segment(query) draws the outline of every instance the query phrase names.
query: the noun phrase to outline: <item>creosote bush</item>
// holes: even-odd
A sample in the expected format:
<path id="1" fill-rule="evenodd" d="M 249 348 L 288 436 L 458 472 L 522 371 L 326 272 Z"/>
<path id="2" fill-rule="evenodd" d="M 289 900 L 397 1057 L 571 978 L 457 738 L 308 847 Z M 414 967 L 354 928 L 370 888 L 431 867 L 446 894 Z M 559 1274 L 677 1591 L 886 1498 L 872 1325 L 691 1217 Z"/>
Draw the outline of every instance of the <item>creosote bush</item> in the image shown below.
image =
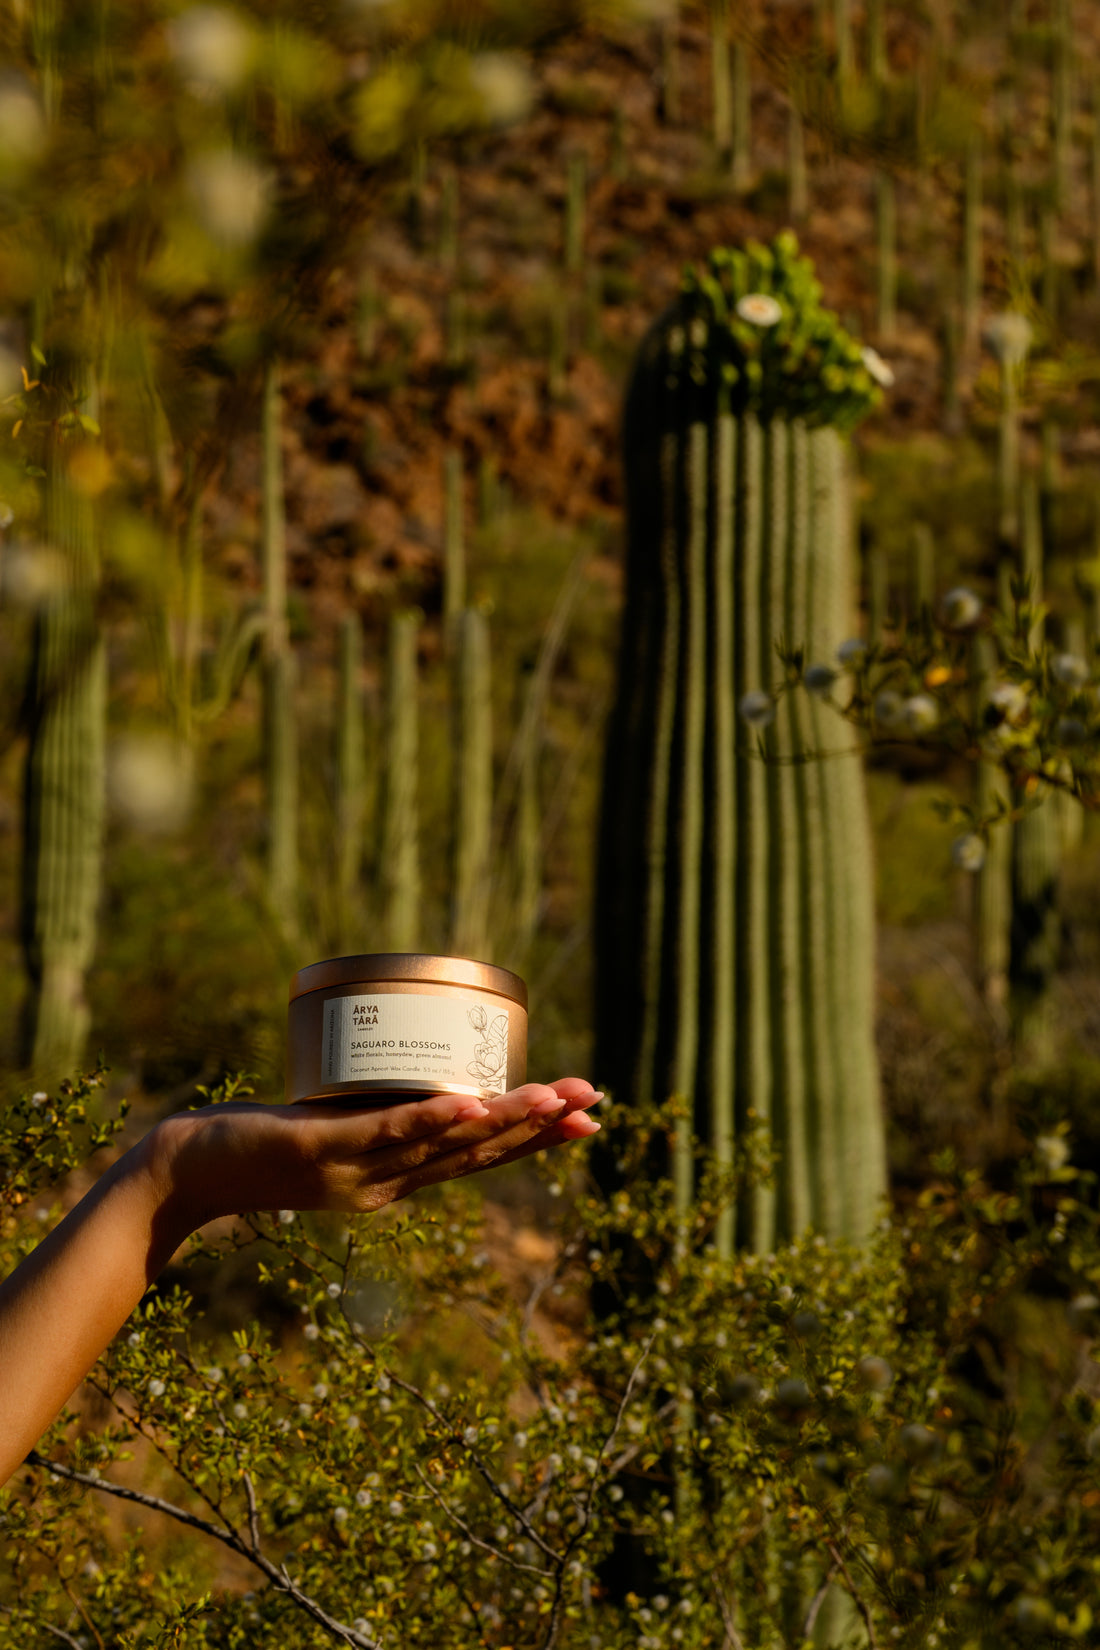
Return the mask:
<path id="1" fill-rule="evenodd" d="M 731 1625 L 745 1645 L 798 1645 L 811 1638 L 826 1580 L 850 1593 L 876 1643 L 973 1649 L 1090 1642 L 1100 1571 L 1100 1423 L 1090 1349 L 1100 1328 L 1100 1241 L 1095 1180 L 1073 1168 L 1065 1125 L 1039 1125 L 1010 1185 L 992 1187 L 943 1157 L 904 1219 L 885 1219 L 865 1252 L 808 1237 L 777 1253 L 720 1261 L 708 1244 L 719 1201 L 737 1187 L 707 1169 L 688 1233 L 676 1222 L 667 1186 L 653 1185 L 603 1201 L 583 1189 L 573 1198 L 554 1264 L 525 1302 L 505 1289 L 484 1247 L 476 1199 L 451 1191 L 386 1218 L 253 1215 L 197 1250 L 225 1267 L 251 1251 L 261 1287 L 301 1321 L 283 1340 L 254 1320 L 229 1336 L 205 1326 L 179 1283 L 151 1293 L 88 1379 L 99 1406 L 61 1417 L 0 1497 L 5 1576 L 0 1585 L 0 1645 L 24 1646 L 46 1629 L 81 1644 L 484 1646 L 712 1647 Z M 93 1079 L 13 1106 L 1 1118 L 3 1266 L 11 1267 L 59 1213 L 38 1217 L 55 1175 L 81 1158 Z M 582 1297 L 595 1279 L 618 1306 L 552 1354 L 531 1327 L 538 1295 Z M 601 1591 L 601 1570 L 620 1531 L 641 1540 L 651 1584 L 614 1606 Z M 666 1107 L 627 1122 L 606 1106 L 607 1126 L 630 1162 L 675 1121 Z M 617 1284 L 615 1254 L 626 1233 L 652 1265 L 651 1286 L 636 1296 Z M 161 1515 L 159 1534 L 119 1536 L 106 1515 L 118 1495 Z M 255 1574 L 247 1593 L 216 1584 L 225 1548 Z M 549 1172 L 568 1189 L 572 1165 L 561 1160 Z M 391 1303 L 388 1327 L 370 1306 Z"/>

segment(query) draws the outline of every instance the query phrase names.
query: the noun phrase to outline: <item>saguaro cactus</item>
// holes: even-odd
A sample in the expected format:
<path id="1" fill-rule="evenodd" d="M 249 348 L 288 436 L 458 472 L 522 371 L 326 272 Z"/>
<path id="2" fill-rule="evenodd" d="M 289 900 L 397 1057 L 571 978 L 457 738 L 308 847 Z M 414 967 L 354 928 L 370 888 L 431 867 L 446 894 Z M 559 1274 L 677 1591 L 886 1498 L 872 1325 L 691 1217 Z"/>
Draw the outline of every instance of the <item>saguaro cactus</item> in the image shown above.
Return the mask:
<path id="1" fill-rule="evenodd" d="M 458 954 L 483 958 L 488 944 L 492 806 L 492 735 L 489 632 L 487 615 L 474 607 L 461 614 L 454 749 L 454 856 L 451 947 Z"/>
<path id="2" fill-rule="evenodd" d="M 278 365 L 273 359 L 266 368 L 263 389 L 261 445 L 262 561 L 264 592 L 264 715 L 268 830 L 267 847 L 267 896 L 272 913 L 288 938 L 297 930 L 298 873 L 298 776 L 295 660 L 288 639 L 285 515 L 281 450 L 281 409 Z"/>
<path id="3" fill-rule="evenodd" d="M 417 796 L 419 708 L 417 654 L 420 613 L 416 609 L 396 612 L 390 619 L 385 695 L 385 756 L 383 789 L 381 886 L 383 895 L 385 944 L 393 951 L 415 950 L 420 927 L 419 834 Z"/>
<path id="4" fill-rule="evenodd" d="M 338 671 L 338 692 L 335 746 L 336 790 L 336 838 L 338 921 L 341 947 L 351 949 L 360 913 L 365 799 L 364 720 L 360 678 L 362 662 L 362 626 L 357 612 L 345 613 L 340 632 Z"/>
<path id="5" fill-rule="evenodd" d="M 862 1237 L 884 1188 L 884 1149 L 872 1031 L 873 924 L 867 815 L 858 758 L 836 754 L 836 727 L 828 711 L 799 690 L 774 698 L 786 678 L 776 640 L 824 662 L 850 631 L 853 609 L 843 431 L 879 398 L 865 355 L 820 305 L 820 289 L 787 233 L 769 249 L 716 253 L 647 335 L 636 362 L 624 422 L 629 531 L 626 596 L 617 698 L 609 730 L 597 895 L 597 1071 L 622 1101 L 645 1102 L 678 1093 L 693 1104 L 672 1152 L 677 1200 L 685 1209 L 693 1193 L 692 1127 L 728 1165 L 756 1125 L 767 1127 L 781 1158 L 774 1192 L 755 1190 L 716 1234 L 721 1250 L 740 1240 L 763 1250 L 809 1226 Z M 737 703 L 774 715 L 759 759 L 756 736 L 736 713 Z"/>
<path id="6" fill-rule="evenodd" d="M 93 608 L 97 561 L 91 507 L 71 486 L 64 465 L 64 448 L 59 440 L 48 457 L 44 524 L 52 545 L 64 555 L 65 583 L 40 611 L 36 621 L 31 670 L 31 720 L 25 780 L 21 935 L 32 989 L 27 1025 L 27 1062 L 38 1080 L 48 1081 L 70 1072 L 82 1054 L 90 1018 L 84 987 L 96 940 L 96 910 L 100 893 L 105 774 L 106 659 Z"/>

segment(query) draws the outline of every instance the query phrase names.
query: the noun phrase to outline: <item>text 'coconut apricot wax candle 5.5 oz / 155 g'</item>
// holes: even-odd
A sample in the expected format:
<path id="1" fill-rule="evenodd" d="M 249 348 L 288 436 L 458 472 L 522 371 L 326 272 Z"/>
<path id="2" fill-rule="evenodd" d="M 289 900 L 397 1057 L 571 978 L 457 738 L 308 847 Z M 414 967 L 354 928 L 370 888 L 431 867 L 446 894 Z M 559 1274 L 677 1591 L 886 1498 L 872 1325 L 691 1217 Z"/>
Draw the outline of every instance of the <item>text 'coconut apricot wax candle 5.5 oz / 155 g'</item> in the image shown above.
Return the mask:
<path id="1" fill-rule="evenodd" d="M 442 1093 L 489 1098 L 523 1084 L 526 1078 L 527 992 L 523 979 L 505 969 L 465 958 L 399 953 L 329 958 L 301 969 L 290 984 L 287 1100 L 324 1099 L 360 1104 Z"/>

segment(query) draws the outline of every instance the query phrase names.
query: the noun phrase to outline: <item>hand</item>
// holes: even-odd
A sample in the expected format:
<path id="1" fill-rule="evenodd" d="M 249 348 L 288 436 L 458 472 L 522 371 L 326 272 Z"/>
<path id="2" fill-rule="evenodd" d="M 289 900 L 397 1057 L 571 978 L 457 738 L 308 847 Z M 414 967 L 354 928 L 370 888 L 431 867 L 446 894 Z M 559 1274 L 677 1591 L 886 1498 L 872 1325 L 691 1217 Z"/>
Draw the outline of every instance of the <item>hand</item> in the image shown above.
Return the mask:
<path id="1" fill-rule="evenodd" d="M 586 1114 L 600 1096 L 582 1079 L 567 1078 L 550 1085 L 529 1084 L 487 1102 L 445 1095 L 382 1107 L 347 1108 L 314 1101 L 278 1107 L 233 1102 L 167 1118 L 149 1137 L 149 1169 L 160 1186 L 169 1227 L 182 1237 L 214 1217 L 264 1208 L 375 1210 L 427 1185 L 459 1177 L 597 1132 L 600 1125 Z"/>
<path id="2" fill-rule="evenodd" d="M 566 1079 L 550 1086 L 528 1085 L 486 1103 L 441 1096 L 384 1107 L 355 1109 L 310 1103 L 274 1107 L 233 1102 L 166 1118 L 105 1172 L 68 1216 L 0 1286 L 0 1484 L 8 1476 L 59 1410 L 173 1253 L 192 1231 L 217 1216 L 266 1208 L 373 1210 L 434 1182 L 451 1179 L 598 1131 L 585 1110 L 599 1098 L 581 1079 Z"/>

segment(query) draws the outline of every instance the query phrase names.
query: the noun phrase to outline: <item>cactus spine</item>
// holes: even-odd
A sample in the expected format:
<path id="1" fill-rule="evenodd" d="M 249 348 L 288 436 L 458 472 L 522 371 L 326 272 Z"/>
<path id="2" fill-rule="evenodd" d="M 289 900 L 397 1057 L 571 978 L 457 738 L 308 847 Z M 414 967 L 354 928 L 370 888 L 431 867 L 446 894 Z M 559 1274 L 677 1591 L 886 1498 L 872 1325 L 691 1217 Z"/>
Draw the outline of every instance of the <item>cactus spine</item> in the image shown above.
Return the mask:
<path id="1" fill-rule="evenodd" d="M 278 364 L 273 358 L 266 366 L 263 385 L 261 444 L 261 524 L 265 630 L 264 643 L 264 710 L 268 833 L 267 848 L 267 896 L 270 910 L 289 939 L 297 930 L 298 873 L 298 767 L 296 695 L 297 683 L 296 662 L 289 646 L 285 526 L 281 445 L 281 411 Z"/>
<path id="2" fill-rule="evenodd" d="M 608 740 L 597 891 L 597 1064 L 599 1075 L 628 1103 L 682 1098 L 671 1167 L 677 1206 L 685 1209 L 694 1192 L 693 1132 L 732 1166 L 757 1122 L 769 1130 L 781 1157 L 775 1191 L 756 1189 L 722 1222 L 715 1239 L 726 1253 L 735 1241 L 764 1250 L 811 1225 L 856 1237 L 865 1234 L 884 1186 L 883 1140 L 872 1035 L 872 929 L 868 824 L 858 759 L 848 755 L 804 762 L 757 760 L 754 736 L 734 714 L 746 692 L 777 692 L 785 675 L 773 642 L 807 645 L 810 660 L 827 659 L 851 625 L 852 593 L 845 462 L 838 424 L 852 408 L 827 404 L 807 380 L 792 389 L 782 366 L 791 333 L 805 340 L 825 325 L 841 350 L 862 412 L 874 397 L 857 349 L 819 308 L 809 268 L 785 235 L 772 251 L 717 255 L 645 339 L 636 364 L 624 420 L 629 536 L 619 689 Z M 764 745 L 773 759 L 827 749 L 835 740 L 824 708 L 797 691 L 781 697 Z M 730 299 L 772 290 L 784 301 L 783 329 L 762 336 L 737 318 Z M 742 350 L 760 362 L 760 374 L 745 374 Z"/>
<path id="3" fill-rule="evenodd" d="M 418 689 L 417 650 L 420 616 L 417 610 L 395 612 L 390 618 L 385 689 L 385 758 L 382 800 L 381 871 L 384 934 L 387 947 L 395 951 L 414 951 L 419 944 L 420 916 L 419 838 L 417 792 L 418 752 Z"/>
<path id="4" fill-rule="evenodd" d="M 65 469 L 64 446 L 56 438 L 46 464 L 45 527 L 50 541 L 66 558 L 67 582 L 37 615 L 31 666 L 30 731 L 25 774 L 21 929 L 24 951 L 32 988 L 26 1027 L 28 1064 L 38 1081 L 49 1082 L 70 1073 L 81 1057 L 90 1023 L 84 980 L 94 952 L 101 874 L 104 803 L 106 698 L 106 655 L 92 606 L 98 567 L 91 505 L 72 488 Z"/>
<path id="5" fill-rule="evenodd" d="M 488 942 L 492 804 L 492 733 L 489 632 L 487 616 L 479 609 L 467 609 L 461 616 L 458 632 L 457 693 L 453 778 L 455 827 L 451 948 L 457 954 L 484 958 Z"/>

